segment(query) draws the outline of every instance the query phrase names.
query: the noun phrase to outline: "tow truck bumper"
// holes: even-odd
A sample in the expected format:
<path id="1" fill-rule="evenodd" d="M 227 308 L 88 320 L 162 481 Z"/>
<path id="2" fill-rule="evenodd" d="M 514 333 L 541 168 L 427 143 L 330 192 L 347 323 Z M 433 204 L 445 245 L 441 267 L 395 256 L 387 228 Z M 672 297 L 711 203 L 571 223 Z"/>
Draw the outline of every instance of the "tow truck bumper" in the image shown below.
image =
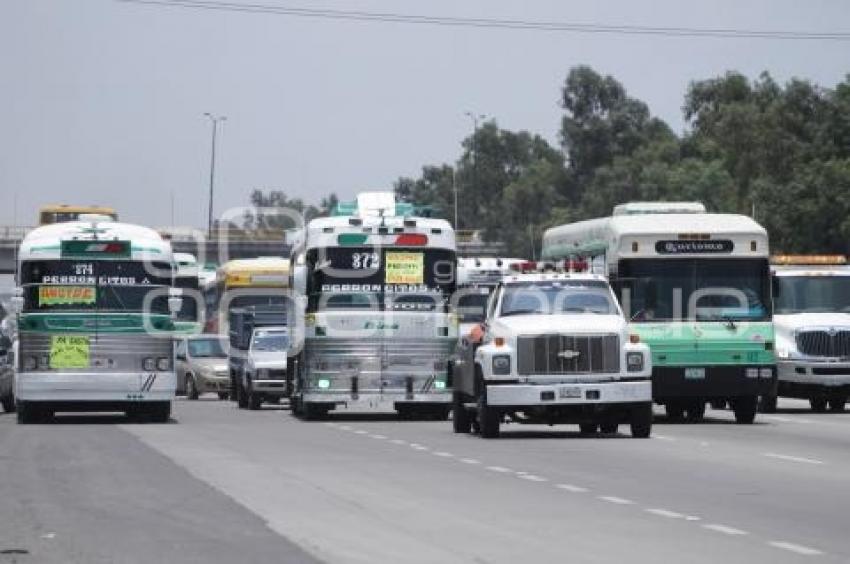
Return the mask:
<path id="1" fill-rule="evenodd" d="M 611 404 L 652 402 L 652 385 L 650 379 L 645 380 L 590 383 L 528 384 L 488 384 L 486 395 L 488 405 L 502 407 L 519 407 L 561 405 L 578 405 Z"/>

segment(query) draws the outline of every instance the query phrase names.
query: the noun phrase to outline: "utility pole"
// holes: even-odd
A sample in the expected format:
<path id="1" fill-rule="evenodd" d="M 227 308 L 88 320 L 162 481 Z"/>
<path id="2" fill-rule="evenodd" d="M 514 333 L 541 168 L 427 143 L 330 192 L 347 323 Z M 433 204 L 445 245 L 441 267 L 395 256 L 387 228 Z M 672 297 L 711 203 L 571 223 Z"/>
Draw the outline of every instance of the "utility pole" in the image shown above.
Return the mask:
<path id="1" fill-rule="evenodd" d="M 207 236 L 211 237 L 213 221 L 214 185 L 216 153 L 216 147 L 217 129 L 219 122 L 226 121 L 227 116 L 216 116 L 208 112 L 203 113 L 210 121 L 212 126 L 211 137 L 211 151 L 210 166 L 209 189 L 208 218 L 208 229 Z"/>
<path id="2" fill-rule="evenodd" d="M 483 120 L 488 117 L 484 114 L 476 114 L 470 111 L 467 111 L 463 114 L 467 116 L 472 120 L 473 126 L 473 131 L 471 151 L 472 165 L 472 184 L 474 187 L 477 183 L 477 133 L 479 125 L 479 119 Z M 455 230 L 458 230 L 458 208 L 457 187 L 455 182 Z"/>

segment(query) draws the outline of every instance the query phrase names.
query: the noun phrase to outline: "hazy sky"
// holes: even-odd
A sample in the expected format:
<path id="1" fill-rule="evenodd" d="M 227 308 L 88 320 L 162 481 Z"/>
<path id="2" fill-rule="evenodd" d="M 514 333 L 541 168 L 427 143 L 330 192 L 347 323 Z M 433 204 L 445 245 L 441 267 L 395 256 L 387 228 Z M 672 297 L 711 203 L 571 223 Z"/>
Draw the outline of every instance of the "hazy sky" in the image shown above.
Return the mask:
<path id="1" fill-rule="evenodd" d="M 206 222 L 209 134 L 205 111 L 228 115 L 220 137 L 216 211 L 245 204 L 252 188 L 278 188 L 313 202 L 333 190 L 346 198 L 363 189 L 388 189 L 399 175 L 416 175 L 423 164 L 453 161 L 460 152 L 459 141 L 472 130 L 466 109 L 494 117 L 502 127 L 531 130 L 556 143 L 560 117 L 559 90 L 569 68 L 582 63 L 613 75 L 679 132 L 684 127 L 680 110 L 687 82 L 735 69 L 753 77 L 766 69 L 781 81 L 796 75 L 832 87 L 850 71 L 849 42 L 654 37 L 459 28 L 337 21 L 135 5 L 105 0 L 1 0 L 0 9 L 0 225 L 12 224 L 14 195 L 17 199 L 18 223 L 33 224 L 38 206 L 48 202 L 109 204 L 115 206 L 126 220 L 157 226 L 171 224 L 171 193 L 175 194 L 177 224 L 203 226 Z M 604 1 L 520 0 L 350 0 L 261 0 L 267 4 L 457 16 L 616 24 L 813 31 L 850 31 L 850 3 L 845 0 Z"/>

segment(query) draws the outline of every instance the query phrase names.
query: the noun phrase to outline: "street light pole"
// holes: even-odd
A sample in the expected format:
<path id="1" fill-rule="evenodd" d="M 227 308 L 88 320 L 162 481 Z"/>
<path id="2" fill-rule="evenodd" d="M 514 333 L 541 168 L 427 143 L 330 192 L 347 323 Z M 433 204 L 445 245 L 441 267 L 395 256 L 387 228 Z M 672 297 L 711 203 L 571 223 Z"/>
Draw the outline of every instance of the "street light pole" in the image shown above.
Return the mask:
<path id="1" fill-rule="evenodd" d="M 472 181 L 473 187 L 477 182 L 477 143 L 476 139 L 478 128 L 478 120 L 487 118 L 486 114 L 476 114 L 470 111 L 467 111 L 463 114 L 470 117 L 473 123 L 473 131 L 471 153 L 472 158 L 473 174 Z M 453 171 L 454 197 L 455 230 L 457 231 L 458 227 L 458 198 L 456 178 Z"/>
<path id="2" fill-rule="evenodd" d="M 212 126 L 211 137 L 211 151 L 210 166 L 209 189 L 208 225 L 208 237 L 211 237 L 212 232 L 213 218 L 214 186 L 215 170 L 217 129 L 219 122 L 226 121 L 227 116 L 216 116 L 208 112 L 203 113 L 210 121 Z"/>

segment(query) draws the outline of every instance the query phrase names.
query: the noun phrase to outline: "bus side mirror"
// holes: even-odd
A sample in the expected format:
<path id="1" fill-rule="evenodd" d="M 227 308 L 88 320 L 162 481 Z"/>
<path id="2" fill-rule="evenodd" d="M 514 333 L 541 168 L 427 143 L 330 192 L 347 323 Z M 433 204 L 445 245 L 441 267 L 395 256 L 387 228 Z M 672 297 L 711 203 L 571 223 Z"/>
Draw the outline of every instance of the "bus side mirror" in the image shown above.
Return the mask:
<path id="1" fill-rule="evenodd" d="M 306 294 L 307 280 L 307 267 L 303 264 L 296 264 L 293 269 L 293 289 L 295 293 L 303 296 Z"/>
<path id="2" fill-rule="evenodd" d="M 9 309 L 11 314 L 20 314 L 23 310 L 24 306 L 23 289 L 19 287 L 14 288 L 12 297 L 10 299 L 10 305 Z"/>

